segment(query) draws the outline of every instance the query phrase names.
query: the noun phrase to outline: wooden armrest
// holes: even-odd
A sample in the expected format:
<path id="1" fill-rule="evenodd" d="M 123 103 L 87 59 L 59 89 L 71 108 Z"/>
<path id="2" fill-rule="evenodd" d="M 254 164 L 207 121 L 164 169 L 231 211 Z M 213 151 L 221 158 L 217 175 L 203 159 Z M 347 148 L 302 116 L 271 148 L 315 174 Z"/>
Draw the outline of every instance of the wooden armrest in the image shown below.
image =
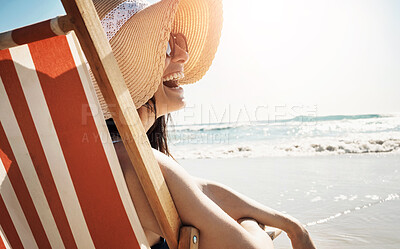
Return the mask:
<path id="1" fill-rule="evenodd" d="M 190 226 L 182 226 L 180 229 L 179 242 L 178 249 L 198 249 L 199 245 L 199 231 L 197 228 Z"/>

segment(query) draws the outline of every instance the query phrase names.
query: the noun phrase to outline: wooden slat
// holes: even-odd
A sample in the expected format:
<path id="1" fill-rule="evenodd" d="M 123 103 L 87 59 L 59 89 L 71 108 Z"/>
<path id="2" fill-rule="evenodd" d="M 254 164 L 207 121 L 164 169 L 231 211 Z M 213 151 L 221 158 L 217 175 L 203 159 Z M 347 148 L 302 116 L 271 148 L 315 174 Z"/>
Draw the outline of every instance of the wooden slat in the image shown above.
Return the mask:
<path id="1" fill-rule="evenodd" d="M 57 17 L 57 21 L 58 27 L 64 34 L 66 34 L 73 29 L 73 26 L 71 22 L 70 21 L 69 17 L 68 17 L 65 15 Z"/>
<path id="2" fill-rule="evenodd" d="M 91 0 L 62 0 L 62 2 L 84 51 L 100 89 L 103 95 L 118 129 L 123 136 L 123 141 L 136 172 L 140 180 L 149 202 L 166 240 L 171 249 L 177 249 L 178 243 L 179 230 L 181 222 L 163 176 L 154 156 L 130 94 L 126 86 L 122 75 L 102 27 L 94 6 Z M 130 189 L 131 195 L 136 190 Z"/>
<path id="3" fill-rule="evenodd" d="M 72 30 L 72 26 L 70 22 L 68 17 L 64 15 L 38 23 L 37 23 L 20 28 L 11 31 L 0 33 L 0 50 L 9 48 L 24 44 L 25 44 L 56 36 L 66 34 Z"/>

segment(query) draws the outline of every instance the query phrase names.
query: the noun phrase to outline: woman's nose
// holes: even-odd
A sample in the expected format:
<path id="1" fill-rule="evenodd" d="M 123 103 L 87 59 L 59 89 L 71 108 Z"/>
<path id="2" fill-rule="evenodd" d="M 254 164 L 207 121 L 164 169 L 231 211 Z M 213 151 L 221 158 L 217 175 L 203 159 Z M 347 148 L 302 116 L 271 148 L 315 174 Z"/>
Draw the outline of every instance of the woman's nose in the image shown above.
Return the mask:
<path id="1" fill-rule="evenodd" d="M 178 46 L 175 46 L 175 51 L 174 56 L 170 59 L 174 62 L 177 63 L 186 64 L 189 59 L 189 55 L 187 51 L 183 49 Z"/>

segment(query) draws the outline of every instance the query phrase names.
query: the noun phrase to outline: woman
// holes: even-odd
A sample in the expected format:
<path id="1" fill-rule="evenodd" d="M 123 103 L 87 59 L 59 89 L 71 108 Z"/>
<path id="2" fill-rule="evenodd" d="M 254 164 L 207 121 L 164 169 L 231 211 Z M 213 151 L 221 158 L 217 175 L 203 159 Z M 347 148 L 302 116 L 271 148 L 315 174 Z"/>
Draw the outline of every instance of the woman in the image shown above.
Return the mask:
<path id="1" fill-rule="evenodd" d="M 287 232 L 294 248 L 315 248 L 307 232 L 297 220 L 270 209 L 218 183 L 192 177 L 174 160 L 170 156 L 166 141 L 165 124 L 165 115 L 184 107 L 183 89 L 178 85 L 198 81 L 205 73 L 211 64 L 218 44 L 222 23 L 222 8 L 220 0 L 164 0 L 149 7 L 138 1 L 131 2 L 95 0 L 94 2 L 109 40 L 133 99 L 138 109 L 139 116 L 148 135 L 156 157 L 183 223 L 194 226 L 200 230 L 200 249 L 231 248 L 274 248 L 270 237 L 260 228 L 260 224 L 277 227 Z M 132 198 L 140 220 L 150 244 L 155 248 L 168 248 L 165 242 L 159 243 L 162 233 L 154 216 L 126 151 L 112 120 L 108 119 L 110 132 L 115 142 L 114 145 L 128 185 L 136 191 Z M 100 92 L 98 93 L 105 118 L 110 116 Z"/>

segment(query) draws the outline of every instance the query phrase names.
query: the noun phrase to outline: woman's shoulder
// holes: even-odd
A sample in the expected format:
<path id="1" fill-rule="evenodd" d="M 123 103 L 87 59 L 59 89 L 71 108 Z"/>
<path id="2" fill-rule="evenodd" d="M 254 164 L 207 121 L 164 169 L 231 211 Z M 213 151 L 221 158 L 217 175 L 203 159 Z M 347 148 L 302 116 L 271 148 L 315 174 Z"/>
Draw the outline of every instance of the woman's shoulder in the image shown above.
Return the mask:
<path id="1" fill-rule="evenodd" d="M 161 167 L 165 166 L 168 167 L 173 167 L 180 166 L 173 158 L 163 153 L 158 150 L 154 149 L 152 149 L 154 155 L 156 160 L 160 166 Z"/>
<path id="2" fill-rule="evenodd" d="M 166 154 L 165 154 L 156 149 L 152 148 L 152 151 L 156 159 L 160 164 L 160 162 L 164 163 L 168 162 L 168 161 L 173 158 L 168 157 Z"/>
<path id="3" fill-rule="evenodd" d="M 184 169 L 180 164 L 171 157 L 157 150 L 153 149 L 153 152 L 158 163 L 165 177 L 166 174 L 169 175 L 170 179 L 177 177 L 189 179 L 191 177 Z"/>

